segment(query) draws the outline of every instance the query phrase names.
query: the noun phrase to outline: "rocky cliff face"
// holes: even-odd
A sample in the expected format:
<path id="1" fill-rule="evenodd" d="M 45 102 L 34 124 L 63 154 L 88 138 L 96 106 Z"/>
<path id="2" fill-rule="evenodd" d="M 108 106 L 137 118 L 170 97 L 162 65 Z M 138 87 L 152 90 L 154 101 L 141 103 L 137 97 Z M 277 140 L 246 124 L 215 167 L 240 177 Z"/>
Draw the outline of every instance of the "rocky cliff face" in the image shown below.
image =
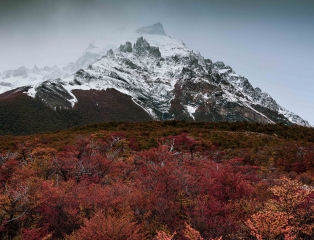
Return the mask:
<path id="1" fill-rule="evenodd" d="M 310 126 L 308 122 L 278 105 L 272 97 L 258 88 L 254 88 L 245 77 L 236 74 L 230 66 L 226 66 L 223 62 L 213 62 L 209 59 L 204 59 L 201 54 L 187 48 L 182 41 L 173 39 L 166 35 L 160 23 L 139 29 L 135 33 L 125 36 L 124 42 L 112 40 L 117 46 L 103 53 L 111 44 L 102 45 L 97 41 L 90 45 L 88 49 L 76 63 L 75 66 L 84 66 L 71 76 L 56 80 L 52 80 L 31 86 L 28 90 L 28 95 L 41 100 L 49 107 L 53 109 L 73 109 L 81 102 L 76 95 L 78 90 L 89 91 L 113 89 L 129 97 L 140 108 L 134 108 L 135 115 L 144 110 L 150 119 L 161 120 L 168 120 L 172 119 L 192 121 L 253 121 L 263 123 L 283 123 L 288 125 L 295 124 Z M 105 90 L 102 94 L 106 94 Z"/>

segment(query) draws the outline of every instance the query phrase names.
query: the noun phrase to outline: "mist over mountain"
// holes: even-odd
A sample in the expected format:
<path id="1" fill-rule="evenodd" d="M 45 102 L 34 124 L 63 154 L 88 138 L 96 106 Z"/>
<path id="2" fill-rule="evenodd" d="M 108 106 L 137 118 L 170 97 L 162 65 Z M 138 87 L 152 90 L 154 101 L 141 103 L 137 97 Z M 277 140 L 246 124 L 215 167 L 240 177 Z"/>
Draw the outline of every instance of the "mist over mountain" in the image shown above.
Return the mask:
<path id="1" fill-rule="evenodd" d="M 169 37 L 160 22 L 150 26 L 138 28 L 137 30 L 127 29 L 118 34 L 91 42 L 79 59 L 60 69 L 46 67 L 41 69 L 36 66 L 32 70 L 22 67 L 13 71 L 6 71 L 2 76 L 0 100 L 1 115 L 6 129 L 1 129 L 7 134 L 14 134 L 19 132 L 15 129 L 30 129 L 28 123 L 22 120 L 26 118 L 27 112 L 36 112 L 36 106 L 44 109 L 33 116 L 39 123 L 41 119 L 55 119 L 53 123 L 48 121 L 39 129 L 32 129 L 29 133 L 35 132 L 41 129 L 60 129 L 73 126 L 108 121 L 139 121 L 162 120 L 209 121 L 247 121 L 263 123 L 282 123 L 286 125 L 294 125 L 311 126 L 308 122 L 300 117 L 281 106 L 268 94 L 264 92 L 258 87 L 254 88 L 247 78 L 236 73 L 232 68 L 221 61 L 215 62 L 202 56 L 199 52 L 189 49 L 182 41 Z M 4 117 L 12 115 L 12 111 L 16 117 L 13 121 Z"/>
<path id="2" fill-rule="evenodd" d="M 142 27 L 136 30 L 136 33 L 141 34 L 153 34 L 166 35 L 166 34 L 161 23 L 159 22 L 150 26 Z"/>
<path id="3" fill-rule="evenodd" d="M 125 30 L 148 26 L 161 21 L 165 28 L 165 32 L 173 38 L 180 39 L 191 49 L 199 51 L 206 58 L 211 59 L 215 62 L 222 61 L 231 66 L 235 72 L 242 74 L 247 78 L 253 86 L 257 86 L 276 98 L 277 102 L 313 123 L 313 116 L 312 112 L 314 100 L 311 91 L 313 84 L 311 70 L 313 63 L 313 46 L 314 36 L 313 32 L 307 30 L 313 28 L 313 2 L 304 0 L 298 1 L 264 1 L 260 3 L 243 0 L 235 2 L 227 0 L 223 4 L 219 1 L 204 1 L 194 2 L 173 0 L 165 2 L 136 0 L 131 3 L 123 1 L 56 1 L 44 2 L 35 0 L 17 1 L 5 1 L 1 3 L 0 16 L 1 23 L 0 28 L 1 35 L 0 44 L 1 51 L 0 62 L 0 71 L 2 76 L 4 71 L 18 69 L 22 66 L 30 70 L 36 65 L 41 69 L 48 65 L 51 69 L 55 64 L 60 71 L 70 62 L 68 69 L 74 70 L 76 62 L 93 39 L 107 38 L 114 33 L 121 32 Z M 33 76 L 35 85 L 37 76 Z M 57 77 L 57 70 L 52 78 Z M 8 84 L 0 81 L 3 86 Z"/>

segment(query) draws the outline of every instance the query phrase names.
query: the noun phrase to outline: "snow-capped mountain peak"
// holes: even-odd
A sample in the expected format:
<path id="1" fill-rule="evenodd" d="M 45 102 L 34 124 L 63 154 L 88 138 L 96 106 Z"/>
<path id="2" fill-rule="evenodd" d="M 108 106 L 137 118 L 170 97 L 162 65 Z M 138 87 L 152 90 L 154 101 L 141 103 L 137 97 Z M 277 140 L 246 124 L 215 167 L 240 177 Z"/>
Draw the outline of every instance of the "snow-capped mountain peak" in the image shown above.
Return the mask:
<path id="1" fill-rule="evenodd" d="M 93 41 L 82 55 L 76 62 L 68 64 L 59 74 L 62 80 L 46 81 L 28 81 L 26 85 L 32 85 L 28 91 L 29 96 L 42 99 L 48 106 L 54 109 L 63 108 L 69 109 L 77 103 L 78 99 L 73 92 L 77 90 L 101 90 L 112 89 L 131 97 L 134 102 L 148 113 L 153 119 L 160 120 L 174 119 L 196 121 L 255 121 L 263 123 L 272 123 L 281 122 L 285 124 L 295 124 L 310 126 L 308 122 L 280 106 L 269 94 L 263 92 L 258 88 L 254 88 L 246 78 L 234 72 L 232 68 L 220 61 L 214 63 L 209 59 L 205 59 L 199 52 L 191 50 L 180 40 L 174 39 L 166 35 L 161 24 L 157 24 L 130 31 L 126 30 L 117 32 L 97 41 Z M 27 69 L 22 68 L 12 75 L 17 74 L 22 78 L 29 74 Z M 54 67 L 39 69 L 40 74 L 51 71 L 55 72 L 60 70 Z M 0 87 L 9 88 L 16 87 L 18 83 L 10 85 L 6 82 L 0 82 Z M 54 79 L 59 77 L 50 77 Z"/>

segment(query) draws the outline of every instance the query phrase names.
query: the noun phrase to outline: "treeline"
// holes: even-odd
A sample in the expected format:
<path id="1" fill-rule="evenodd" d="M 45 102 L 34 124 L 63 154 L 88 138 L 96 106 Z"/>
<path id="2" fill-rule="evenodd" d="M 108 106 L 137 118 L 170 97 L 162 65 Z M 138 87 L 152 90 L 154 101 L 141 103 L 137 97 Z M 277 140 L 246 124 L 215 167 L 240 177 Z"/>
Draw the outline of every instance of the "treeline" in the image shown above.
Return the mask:
<path id="1" fill-rule="evenodd" d="M 133 149 L 137 151 L 158 147 L 162 137 L 187 133 L 192 137 L 201 141 L 199 151 L 203 152 L 209 149 L 217 151 L 217 156 L 214 158 L 223 160 L 241 156 L 247 164 L 274 169 L 274 173 L 279 172 L 303 173 L 306 175 L 307 170 L 312 168 L 313 151 L 314 147 L 313 139 L 314 135 L 314 129 L 297 126 L 285 126 L 280 124 L 274 125 L 265 125 L 256 123 L 242 122 L 228 123 L 224 122 L 220 123 L 205 123 L 174 121 L 168 121 L 166 122 L 154 122 L 134 123 L 112 122 L 75 127 L 70 129 L 51 133 L 38 134 L 25 136 L 4 136 L 0 137 L 0 152 L 11 151 L 13 152 L 22 146 L 28 148 L 28 142 L 35 142 L 45 147 L 52 147 L 59 151 L 66 145 L 74 144 L 78 137 L 85 137 L 97 132 L 102 132 L 102 134 L 110 134 L 114 132 L 120 132 L 124 134 L 126 138 L 133 142 Z"/>
<path id="2" fill-rule="evenodd" d="M 314 173 L 314 143 L 310 141 L 311 129 L 278 125 L 262 125 L 251 123 L 190 123 L 171 121 L 173 122 L 129 123 L 116 123 L 96 124 L 85 127 L 79 127 L 56 133 L 20 137 L 6 136 L 9 143 L 5 144 L 1 141 L 0 168 L 0 238 L 7 239 L 206 239 L 314 239 L 314 193 L 313 189 Z M 304 139 L 300 140 L 298 135 L 304 132 Z M 291 133 L 281 134 L 285 129 Z"/>

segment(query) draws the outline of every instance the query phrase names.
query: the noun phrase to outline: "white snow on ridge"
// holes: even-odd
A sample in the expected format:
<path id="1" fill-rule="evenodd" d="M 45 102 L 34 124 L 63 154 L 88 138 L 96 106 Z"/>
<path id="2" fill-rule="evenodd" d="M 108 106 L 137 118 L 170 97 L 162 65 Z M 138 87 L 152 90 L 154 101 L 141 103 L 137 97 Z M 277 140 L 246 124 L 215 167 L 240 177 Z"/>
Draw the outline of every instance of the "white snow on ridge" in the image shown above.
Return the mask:
<path id="1" fill-rule="evenodd" d="M 6 81 L 6 79 L 0 79 L 1 80 L 5 83 L 10 84 L 9 86 L 2 86 L 0 83 L 0 94 L 6 92 L 6 91 L 11 90 L 15 88 L 30 85 L 35 85 L 41 82 L 42 82 L 42 78 L 37 76 L 35 77 L 26 78 L 18 76 L 16 77 L 11 77 L 8 82 Z"/>
<path id="2" fill-rule="evenodd" d="M 195 118 L 193 114 L 194 114 L 197 109 L 197 107 L 188 105 L 186 107 L 188 112 L 191 117 L 195 120 Z"/>
<path id="3" fill-rule="evenodd" d="M 30 88 L 27 93 L 30 97 L 35 98 L 36 91 L 34 86 Z"/>
<path id="4" fill-rule="evenodd" d="M 241 102 L 250 108 L 249 105 L 254 104 L 262 106 L 283 115 L 286 118 L 292 123 L 295 124 L 310 127 L 311 125 L 300 117 L 277 104 L 276 102 L 268 93 L 264 92 L 257 88 L 255 89 L 248 83 L 246 79 L 234 73 L 226 75 L 226 77 L 233 87 L 243 94 L 244 98 L 238 96 L 238 101 Z M 261 113 L 259 114 L 267 118 L 264 114 Z M 256 111 L 253 107 L 252 110 Z M 271 119 L 270 122 L 274 123 Z M 229 99 L 232 101 L 233 99 Z"/>
<path id="5" fill-rule="evenodd" d="M 0 75 L 0 94 L 6 91 L 14 89 L 20 87 L 30 85 L 35 85 L 47 80 L 50 80 L 59 78 L 67 74 L 69 75 L 69 73 L 67 72 L 63 72 L 58 68 L 55 66 L 51 68 L 47 67 L 44 67 L 40 69 L 36 66 L 32 69 L 28 69 L 24 67 L 21 67 L 17 69 L 13 70 L 8 70 L 4 72 Z"/>
<path id="6" fill-rule="evenodd" d="M 229 76 L 234 77 L 240 77 L 240 75 L 232 73 L 230 73 Z"/>
<path id="7" fill-rule="evenodd" d="M 283 115 L 291 122 L 298 125 L 301 125 L 309 127 L 314 127 L 310 125 L 308 121 L 304 120 L 300 117 L 292 112 L 291 112 L 288 110 L 280 106 L 279 107 L 278 113 L 279 113 Z"/>
<path id="8" fill-rule="evenodd" d="M 103 51 L 111 49 L 116 49 L 121 45 L 119 44 L 124 44 L 128 41 L 132 43 L 132 44 L 136 42 L 138 38 L 142 36 L 150 45 L 155 47 L 159 47 L 160 52 L 162 57 L 165 57 L 177 55 L 187 55 L 193 51 L 186 47 L 184 43 L 180 40 L 174 39 L 166 35 L 148 34 L 139 34 L 132 30 L 126 30 L 122 31 L 118 31 L 113 34 L 108 34 L 108 37 L 93 41 L 92 44 L 98 49 L 102 49 Z"/>
<path id="9" fill-rule="evenodd" d="M 221 69 L 217 71 L 220 73 L 218 74 L 223 74 L 231 70 L 229 69 Z"/>
<path id="10" fill-rule="evenodd" d="M 170 102 L 173 96 L 172 91 L 176 83 L 180 80 L 184 81 L 193 78 L 193 83 L 198 83 L 198 81 L 211 81 L 202 77 L 208 75 L 208 70 L 205 70 L 207 66 L 201 54 L 186 47 L 182 41 L 170 37 L 166 35 L 150 34 L 139 34 L 132 30 L 125 30 L 112 33 L 106 33 L 107 37 L 93 41 L 82 55 L 75 63 L 71 63 L 62 69 L 48 67 L 40 69 L 36 67 L 32 70 L 23 68 L 5 72 L 0 74 L 0 93 L 19 87 L 27 85 L 32 85 L 27 94 L 32 97 L 35 97 L 36 91 L 36 87 L 45 80 L 58 79 L 60 76 L 63 80 L 63 86 L 71 95 L 73 99 L 69 100 L 73 108 L 77 100 L 72 92 L 75 89 L 88 90 L 92 89 L 101 90 L 105 90 L 109 88 L 113 88 L 132 97 L 133 101 L 147 111 L 152 116 L 157 119 L 155 114 L 151 105 L 142 103 L 139 99 L 147 99 L 152 103 L 157 103 L 158 109 L 162 112 L 167 112 L 170 107 Z M 272 122 L 272 121 L 263 114 L 255 109 L 253 105 L 259 105 L 280 113 L 293 123 L 305 126 L 310 126 L 309 123 L 298 116 L 279 106 L 268 94 L 263 92 L 259 89 L 254 89 L 247 79 L 233 72 L 231 68 L 223 68 L 224 64 L 222 63 L 212 71 L 221 74 L 221 80 L 227 81 L 231 84 L 221 84 L 223 101 L 234 102 L 247 107 Z M 134 55 L 134 52 L 128 53 L 118 51 L 119 46 L 129 42 L 133 45 L 139 37 L 143 37 L 151 46 L 158 47 L 163 59 L 157 59 L 152 56 L 147 55 L 139 57 Z M 191 105 L 184 106 L 191 117 L 195 119 L 194 114 L 197 108 Z M 193 77 L 187 73 L 185 74 L 183 70 L 194 68 L 189 62 L 195 62 L 196 59 L 198 66 L 193 69 Z M 77 69 L 84 69 L 83 74 L 88 75 L 80 79 Z M 206 94 L 200 94 L 201 98 L 205 101 L 211 97 Z M 106 54 L 110 49 L 114 50 L 112 55 Z M 214 85 L 221 83 L 211 83 Z"/>

